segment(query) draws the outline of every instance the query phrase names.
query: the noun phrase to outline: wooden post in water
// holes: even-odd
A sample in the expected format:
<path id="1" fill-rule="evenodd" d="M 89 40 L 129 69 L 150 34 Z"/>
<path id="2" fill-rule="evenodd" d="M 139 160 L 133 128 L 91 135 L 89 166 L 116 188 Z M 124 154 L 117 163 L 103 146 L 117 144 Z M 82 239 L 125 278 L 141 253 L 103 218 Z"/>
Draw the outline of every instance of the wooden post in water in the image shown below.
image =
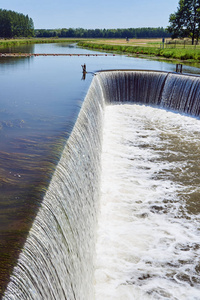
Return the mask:
<path id="1" fill-rule="evenodd" d="M 182 64 L 176 64 L 176 72 L 178 73 L 182 73 Z"/>

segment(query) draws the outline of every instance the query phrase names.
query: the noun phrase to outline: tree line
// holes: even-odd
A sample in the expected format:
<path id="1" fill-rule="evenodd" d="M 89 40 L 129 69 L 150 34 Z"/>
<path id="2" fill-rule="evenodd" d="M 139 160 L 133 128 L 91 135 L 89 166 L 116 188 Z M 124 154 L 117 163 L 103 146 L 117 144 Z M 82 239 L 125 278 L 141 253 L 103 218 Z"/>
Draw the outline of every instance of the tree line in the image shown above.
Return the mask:
<path id="1" fill-rule="evenodd" d="M 48 29 L 41 29 L 35 30 L 35 36 L 38 37 L 47 37 L 72 38 L 70 37 L 77 38 L 153 38 L 170 37 L 170 33 L 168 32 L 162 27 L 154 28 L 149 27 L 145 28 L 139 28 L 117 29 L 90 29 L 76 28 Z"/>
<path id="2" fill-rule="evenodd" d="M 15 12 L 10 10 L 0 9 L 0 37 L 3 38 L 24 37 L 30 37 L 34 36 L 34 25 L 33 20 L 27 15 L 23 15 L 25 14 Z"/>
<path id="3" fill-rule="evenodd" d="M 179 0 L 178 6 L 176 12 L 171 14 L 169 18 L 169 22 L 170 24 L 167 29 L 171 34 L 172 39 L 177 38 L 191 38 L 192 42 L 194 45 L 194 41 L 198 42 L 200 35 L 200 0 Z"/>
<path id="4" fill-rule="evenodd" d="M 171 37 L 172 39 L 177 38 L 191 38 L 193 45 L 195 40 L 198 42 L 200 35 L 200 0 L 179 0 L 177 11 L 169 16 L 169 25 L 166 29 L 162 27 L 154 28 L 150 27 L 121 29 L 85 29 L 81 28 L 41 29 L 34 30 L 33 20 L 26 15 L 9 10 L 0 9 L 0 37 L 4 38 L 21 37 L 30 37 L 34 36 L 38 37 L 42 37 L 79 38 L 160 38 Z"/>

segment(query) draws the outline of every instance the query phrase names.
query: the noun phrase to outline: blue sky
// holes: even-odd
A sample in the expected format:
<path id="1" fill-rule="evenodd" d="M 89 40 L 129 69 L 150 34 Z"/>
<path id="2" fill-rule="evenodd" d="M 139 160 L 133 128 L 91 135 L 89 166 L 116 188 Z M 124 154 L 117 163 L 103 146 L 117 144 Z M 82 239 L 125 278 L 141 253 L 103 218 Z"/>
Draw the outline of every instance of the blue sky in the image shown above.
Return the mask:
<path id="1" fill-rule="evenodd" d="M 27 14 L 33 19 L 34 23 L 35 29 L 43 28 L 47 29 L 62 28 L 76 28 L 81 27 L 86 29 L 105 28 L 116 28 L 159 27 L 164 27 L 168 26 L 169 15 L 177 10 L 179 0 L 98 0 L 100 1 L 92 0 L 44 0 L 1 0 L 0 4 L 0 8 L 11 10 L 25 14 Z"/>

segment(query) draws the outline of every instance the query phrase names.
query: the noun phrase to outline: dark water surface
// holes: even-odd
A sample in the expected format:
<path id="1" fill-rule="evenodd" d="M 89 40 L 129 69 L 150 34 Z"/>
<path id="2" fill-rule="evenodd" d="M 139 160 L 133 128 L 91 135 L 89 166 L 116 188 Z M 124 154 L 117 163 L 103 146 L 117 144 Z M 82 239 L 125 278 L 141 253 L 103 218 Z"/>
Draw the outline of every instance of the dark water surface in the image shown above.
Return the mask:
<path id="1" fill-rule="evenodd" d="M 1 294 L 9 278 L 10 273 L 17 258 L 43 197 L 64 145 L 72 129 L 92 79 L 94 71 L 106 69 L 145 69 L 175 72 L 175 64 L 128 57 L 117 55 L 116 56 L 94 57 L 68 57 L 64 56 L 17 58 L 0 58 L 0 188 L 0 286 Z M 96 52 L 77 48 L 76 45 L 62 44 L 40 44 L 14 48 L 5 49 L 4 52 L 57 53 L 98 53 Z M 200 73 L 200 69 L 184 66 L 184 72 L 191 73 Z M 82 70 L 80 66 L 85 63 L 88 73 L 85 80 L 82 80 Z"/>

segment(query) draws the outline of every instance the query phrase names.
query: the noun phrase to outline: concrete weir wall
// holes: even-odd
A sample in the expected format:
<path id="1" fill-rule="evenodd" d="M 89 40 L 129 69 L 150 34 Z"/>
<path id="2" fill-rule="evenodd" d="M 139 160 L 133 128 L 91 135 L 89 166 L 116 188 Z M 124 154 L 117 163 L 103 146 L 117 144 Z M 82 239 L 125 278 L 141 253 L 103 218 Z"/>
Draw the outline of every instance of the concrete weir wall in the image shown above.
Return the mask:
<path id="1" fill-rule="evenodd" d="M 99 185 L 101 168 L 100 163 L 104 106 L 118 101 L 122 102 L 126 101 L 158 106 L 162 108 L 177 111 L 198 117 L 200 112 L 200 77 L 155 71 L 106 71 L 97 73 L 94 77 L 79 114 L 77 121 L 64 149 L 41 206 L 12 275 L 3 299 L 49 299 L 94 300 L 94 275 L 93 258 L 94 252 L 98 205 L 99 201 Z"/>

